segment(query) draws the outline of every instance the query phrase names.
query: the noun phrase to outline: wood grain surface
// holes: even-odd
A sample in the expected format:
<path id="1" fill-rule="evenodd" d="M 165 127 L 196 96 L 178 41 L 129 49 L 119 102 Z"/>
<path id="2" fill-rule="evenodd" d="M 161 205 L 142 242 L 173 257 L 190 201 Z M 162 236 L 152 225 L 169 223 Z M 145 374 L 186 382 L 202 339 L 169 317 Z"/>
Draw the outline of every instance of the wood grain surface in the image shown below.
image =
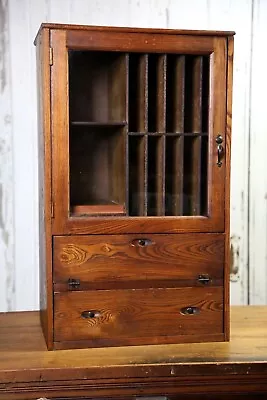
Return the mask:
<path id="1" fill-rule="evenodd" d="M 102 290 L 81 292 L 55 293 L 54 298 L 54 341 L 65 341 L 88 340 L 88 347 L 96 347 L 110 345 L 145 344 L 167 342 L 183 342 L 186 335 L 193 335 L 218 334 L 223 333 L 223 317 L 222 313 L 223 303 L 223 288 L 213 288 L 162 288 L 119 290 Z M 198 312 L 194 315 L 183 315 L 183 308 L 194 307 Z M 87 318 L 83 317 L 84 312 L 91 315 Z"/>
<path id="2" fill-rule="evenodd" d="M 39 30 L 37 34 L 38 35 L 42 29 L 46 28 L 53 29 L 67 29 L 78 30 L 98 31 L 117 32 L 121 32 L 121 31 L 125 33 L 130 32 L 134 32 L 138 31 L 141 33 L 147 33 L 151 32 L 156 33 L 163 33 L 176 35 L 181 34 L 185 35 L 208 36 L 231 36 L 236 35 L 234 31 L 197 30 L 188 30 L 166 29 L 136 28 L 107 26 L 103 27 L 104 26 L 84 25 L 64 24 L 46 23 L 42 23 Z"/>
<path id="3" fill-rule="evenodd" d="M 170 235 L 141 235 L 113 235 L 67 236 L 54 237 L 54 283 L 67 283 L 69 278 L 80 279 L 81 283 L 87 282 L 98 283 L 100 289 L 103 282 L 128 282 L 130 286 L 132 281 L 145 281 L 149 285 L 149 280 L 156 281 L 164 280 L 171 281 L 176 279 L 185 280 L 191 280 L 192 285 L 198 284 L 198 278 L 200 274 L 209 274 L 211 279 L 223 279 L 224 247 L 224 234 L 192 234 Z M 149 245 L 141 244 L 147 240 Z"/>

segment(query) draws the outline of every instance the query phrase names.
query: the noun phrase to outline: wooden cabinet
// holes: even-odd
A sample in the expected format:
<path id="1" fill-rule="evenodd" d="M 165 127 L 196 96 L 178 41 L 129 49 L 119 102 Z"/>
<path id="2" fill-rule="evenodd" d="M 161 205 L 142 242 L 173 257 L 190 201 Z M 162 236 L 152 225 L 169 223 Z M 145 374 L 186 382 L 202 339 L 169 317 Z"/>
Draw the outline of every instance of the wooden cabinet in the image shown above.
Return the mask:
<path id="1" fill-rule="evenodd" d="M 41 317 L 48 348 L 91 347 L 160 343 L 229 340 L 229 192 L 233 32 L 155 30 L 42 24 L 36 39 L 38 70 L 40 145 L 40 211 Z"/>

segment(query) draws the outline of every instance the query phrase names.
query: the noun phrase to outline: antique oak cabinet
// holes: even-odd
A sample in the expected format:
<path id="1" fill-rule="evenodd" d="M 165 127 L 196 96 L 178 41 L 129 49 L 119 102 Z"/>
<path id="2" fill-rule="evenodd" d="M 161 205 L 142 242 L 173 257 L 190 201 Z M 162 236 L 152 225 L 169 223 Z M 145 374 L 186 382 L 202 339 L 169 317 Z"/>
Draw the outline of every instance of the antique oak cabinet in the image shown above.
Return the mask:
<path id="1" fill-rule="evenodd" d="M 41 320 L 48 348 L 52 349 L 209 341 L 224 341 L 229 339 L 229 194 L 233 32 L 158 30 L 48 24 L 43 24 L 36 38 L 39 99 L 40 244 Z"/>

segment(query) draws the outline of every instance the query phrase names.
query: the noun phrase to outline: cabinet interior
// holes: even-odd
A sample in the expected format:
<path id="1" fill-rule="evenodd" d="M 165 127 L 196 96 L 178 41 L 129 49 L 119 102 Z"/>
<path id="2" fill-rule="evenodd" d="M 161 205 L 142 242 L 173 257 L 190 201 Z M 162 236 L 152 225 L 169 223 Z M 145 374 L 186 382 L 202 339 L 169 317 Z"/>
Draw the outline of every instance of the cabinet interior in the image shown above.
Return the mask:
<path id="1" fill-rule="evenodd" d="M 118 52 L 69 51 L 69 157 L 70 205 L 71 215 L 109 215 L 148 216 L 181 216 L 208 215 L 208 159 L 209 103 L 210 55 L 154 54 L 124 53 Z"/>

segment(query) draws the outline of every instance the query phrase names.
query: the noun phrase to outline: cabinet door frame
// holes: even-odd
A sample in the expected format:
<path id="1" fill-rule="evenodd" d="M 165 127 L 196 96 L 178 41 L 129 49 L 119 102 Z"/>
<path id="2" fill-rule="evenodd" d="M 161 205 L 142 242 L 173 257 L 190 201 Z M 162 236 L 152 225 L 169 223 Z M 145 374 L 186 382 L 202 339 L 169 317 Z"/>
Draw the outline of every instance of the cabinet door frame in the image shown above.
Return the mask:
<path id="1" fill-rule="evenodd" d="M 51 124 L 52 136 L 52 185 L 53 211 L 52 226 L 53 234 L 87 234 L 138 233 L 142 232 L 155 233 L 202 232 L 223 232 L 225 225 L 225 193 L 229 191 L 225 186 L 225 175 L 230 166 L 228 156 L 224 157 L 222 167 L 217 167 L 217 145 L 215 138 L 220 133 L 223 137 L 224 150 L 228 145 L 226 141 L 227 70 L 227 37 L 212 36 L 174 35 L 163 33 L 146 33 L 134 32 L 128 33 L 120 32 L 91 30 L 87 31 L 63 30 L 52 29 L 50 33 L 50 44 L 53 50 L 53 64 L 51 68 L 51 112 L 52 120 Z M 70 217 L 69 192 L 69 131 L 68 88 L 68 49 L 75 50 L 93 50 L 135 52 L 154 52 L 205 55 L 210 54 L 210 85 L 208 173 L 208 216 L 129 217 L 100 217 Z"/>

